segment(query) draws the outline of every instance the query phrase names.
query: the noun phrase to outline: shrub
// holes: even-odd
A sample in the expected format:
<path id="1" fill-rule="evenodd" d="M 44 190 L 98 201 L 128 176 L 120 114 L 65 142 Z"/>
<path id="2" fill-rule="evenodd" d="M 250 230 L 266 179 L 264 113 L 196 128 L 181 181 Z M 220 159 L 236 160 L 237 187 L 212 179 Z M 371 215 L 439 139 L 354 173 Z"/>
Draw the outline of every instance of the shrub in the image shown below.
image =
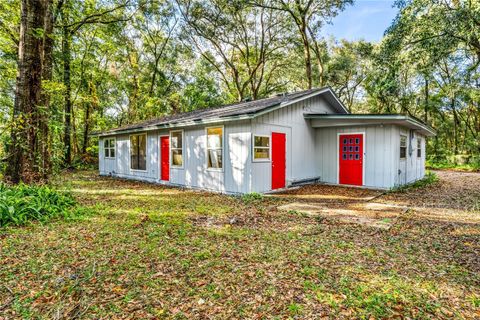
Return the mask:
<path id="1" fill-rule="evenodd" d="M 428 186 L 435 183 L 439 180 L 437 175 L 433 172 L 429 171 L 428 170 L 423 178 L 412 183 L 400 186 L 392 189 L 393 192 L 398 192 L 396 191 L 402 192 L 414 189 L 421 188 Z"/>
<path id="2" fill-rule="evenodd" d="M 47 186 L 32 186 L 21 184 L 17 186 L 8 186 L 4 184 L 0 184 L 0 227 L 11 225 L 17 226 L 26 224 L 30 221 L 40 221 L 42 222 L 55 217 L 66 217 L 73 213 L 76 208 L 76 201 L 70 193 L 62 193 Z"/>
<path id="3" fill-rule="evenodd" d="M 255 192 L 251 192 L 253 193 L 249 193 L 242 195 L 242 198 L 243 202 L 247 204 L 258 201 L 263 199 L 263 195 L 259 193 Z"/>

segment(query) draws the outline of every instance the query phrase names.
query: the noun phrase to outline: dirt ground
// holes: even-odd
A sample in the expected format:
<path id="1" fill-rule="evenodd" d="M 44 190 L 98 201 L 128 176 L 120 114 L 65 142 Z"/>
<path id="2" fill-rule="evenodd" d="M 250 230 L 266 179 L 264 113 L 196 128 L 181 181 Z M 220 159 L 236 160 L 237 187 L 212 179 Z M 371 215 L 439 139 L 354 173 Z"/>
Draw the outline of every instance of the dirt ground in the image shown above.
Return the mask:
<path id="1" fill-rule="evenodd" d="M 92 171 L 67 173 L 59 178 L 58 186 L 70 190 L 90 214 L 73 220 L 59 220 L 17 228 L 0 229 L 0 319 L 308 319 L 480 319 L 480 249 L 479 174 L 438 171 L 439 181 L 430 186 L 385 194 L 379 191 L 318 185 L 292 190 L 279 197 L 234 197 L 103 177 Z M 302 214 L 294 210 L 282 211 L 277 207 L 295 203 L 312 203 L 325 209 L 355 210 L 360 205 L 375 212 L 378 203 L 409 207 L 388 230 L 321 217 Z"/>

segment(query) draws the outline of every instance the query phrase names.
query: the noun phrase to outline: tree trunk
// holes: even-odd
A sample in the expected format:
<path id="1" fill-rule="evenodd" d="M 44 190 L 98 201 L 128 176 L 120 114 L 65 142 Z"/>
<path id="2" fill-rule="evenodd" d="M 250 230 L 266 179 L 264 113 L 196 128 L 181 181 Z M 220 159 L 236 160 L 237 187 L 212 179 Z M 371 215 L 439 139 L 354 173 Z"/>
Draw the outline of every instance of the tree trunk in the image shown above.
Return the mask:
<path id="1" fill-rule="evenodd" d="M 428 119 L 429 101 L 429 82 L 426 76 L 425 79 L 425 89 L 424 87 L 425 93 L 425 97 L 424 114 L 424 122 L 427 123 Z"/>
<path id="2" fill-rule="evenodd" d="M 67 26 L 68 22 L 68 19 L 66 11 L 69 9 L 64 8 L 62 11 L 62 22 L 64 25 L 63 29 L 62 48 L 63 70 L 63 83 L 65 87 L 64 98 L 64 111 L 65 115 L 64 122 L 64 167 L 71 167 L 71 114 L 72 110 L 71 95 L 71 50 L 70 46 L 71 42 L 71 32 Z"/>
<path id="3" fill-rule="evenodd" d="M 310 45 L 306 31 L 306 25 L 301 25 L 303 26 L 299 26 L 302 38 L 303 45 L 304 47 L 304 51 L 305 69 L 308 86 L 308 90 L 312 88 L 312 73 Z"/>
<path id="4" fill-rule="evenodd" d="M 49 133 L 49 120 L 51 112 L 50 109 L 50 94 L 42 90 L 41 99 L 41 106 L 43 109 L 41 114 L 42 120 L 39 125 L 40 135 L 38 148 L 40 153 L 40 173 L 43 179 L 47 180 L 51 172 L 50 140 Z M 45 7 L 46 11 L 45 16 L 44 27 L 43 50 L 43 76 L 42 74 L 43 81 L 52 81 L 53 57 L 53 44 L 54 46 L 53 33 L 54 20 L 53 9 L 53 0 L 46 0 Z"/>
<path id="5" fill-rule="evenodd" d="M 11 141 L 8 147 L 9 154 L 6 172 L 6 176 L 11 182 L 16 183 L 23 181 L 29 183 L 39 180 L 38 168 L 35 164 L 35 156 L 34 151 L 37 144 L 37 126 L 40 121 L 38 106 L 40 105 L 42 88 L 41 84 L 42 74 L 42 58 L 43 42 L 42 38 L 36 35 L 36 30 L 43 29 L 45 20 L 45 0 L 22 0 L 21 5 L 21 18 L 20 33 L 18 49 L 18 69 L 16 85 L 14 106 L 12 118 Z"/>

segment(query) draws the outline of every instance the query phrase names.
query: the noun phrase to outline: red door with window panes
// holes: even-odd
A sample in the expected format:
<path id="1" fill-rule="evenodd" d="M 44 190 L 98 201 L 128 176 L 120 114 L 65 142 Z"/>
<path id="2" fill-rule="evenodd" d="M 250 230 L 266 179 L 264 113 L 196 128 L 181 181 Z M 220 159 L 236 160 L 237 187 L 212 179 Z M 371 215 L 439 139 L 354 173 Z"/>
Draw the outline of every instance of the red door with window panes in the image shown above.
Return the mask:
<path id="1" fill-rule="evenodd" d="M 165 181 L 169 181 L 170 165 L 170 160 L 169 156 L 170 150 L 169 140 L 169 136 L 161 136 L 160 139 L 160 144 L 161 154 L 160 152 L 161 160 L 160 158 L 161 164 L 161 173 L 160 171 L 161 176 L 161 180 Z"/>
<path id="2" fill-rule="evenodd" d="M 363 185 L 363 134 L 343 134 L 339 136 L 339 184 L 356 185 Z"/>

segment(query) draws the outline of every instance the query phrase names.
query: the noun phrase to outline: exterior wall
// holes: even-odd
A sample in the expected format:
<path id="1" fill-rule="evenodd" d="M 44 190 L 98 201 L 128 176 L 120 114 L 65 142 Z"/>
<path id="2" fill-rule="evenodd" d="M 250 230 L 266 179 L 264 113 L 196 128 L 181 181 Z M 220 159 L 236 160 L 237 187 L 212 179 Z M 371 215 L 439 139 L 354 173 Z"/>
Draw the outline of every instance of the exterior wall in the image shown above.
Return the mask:
<path id="1" fill-rule="evenodd" d="M 304 113 L 335 113 L 335 111 L 322 97 L 317 96 L 268 113 L 252 120 L 252 134 L 269 135 L 273 132 L 286 133 L 286 174 L 287 186 L 293 182 L 299 180 L 315 178 L 319 176 L 317 162 L 315 158 L 316 154 L 316 130 L 310 126 L 310 121 L 304 118 Z M 271 191 L 271 161 L 263 161 L 261 162 L 252 162 L 252 182 L 251 191 L 260 192 Z"/>
<path id="2" fill-rule="evenodd" d="M 203 126 L 183 129 L 184 153 L 184 163 L 182 168 L 170 167 L 170 180 L 167 184 L 231 193 L 246 193 L 250 191 L 251 153 L 251 127 L 250 122 L 245 121 L 237 123 L 224 125 L 224 170 L 207 170 L 206 131 L 207 127 Z M 101 175 L 112 175 L 117 177 L 162 183 L 166 183 L 160 180 L 160 165 L 161 157 L 159 148 L 160 136 L 169 135 L 169 130 L 147 132 L 147 162 L 145 171 L 130 169 L 130 135 L 122 135 L 116 136 L 116 156 L 113 160 L 104 158 L 103 143 L 104 139 L 100 139 L 99 152 L 99 170 Z"/>
<path id="3" fill-rule="evenodd" d="M 394 171 L 395 165 L 393 147 L 394 138 L 392 134 L 394 130 L 392 125 L 378 126 L 364 126 L 344 128 L 325 128 L 317 129 L 316 136 L 317 163 L 321 181 L 336 184 L 338 183 L 338 157 L 339 153 L 338 140 L 339 133 L 364 133 L 364 172 L 363 176 L 364 186 L 378 188 L 391 188 L 394 184 Z"/>
<path id="4" fill-rule="evenodd" d="M 415 132 L 412 138 L 408 129 L 397 126 L 395 126 L 393 134 L 394 138 L 395 169 L 394 176 L 394 185 L 398 186 L 410 183 L 423 178 L 425 174 L 426 146 L 426 137 Z M 400 159 L 400 136 L 403 135 L 407 137 L 407 152 L 406 159 Z M 422 153 L 420 158 L 417 157 L 417 139 L 421 139 L 422 143 Z"/>
<path id="5" fill-rule="evenodd" d="M 425 137 L 416 133 L 413 140 L 409 142 L 409 130 L 395 125 L 386 125 L 384 126 L 377 125 L 373 126 L 363 126 L 344 128 L 327 128 L 317 129 L 316 136 L 316 147 L 320 180 L 324 182 L 338 184 L 338 157 L 339 153 L 338 144 L 338 133 L 364 133 L 364 186 L 376 188 L 389 188 L 413 182 L 424 177 L 425 171 Z M 400 135 L 401 133 L 407 136 L 407 160 L 400 160 Z M 416 142 L 418 138 L 422 139 L 422 156 L 417 158 Z M 411 142 L 413 144 L 412 155 L 409 154 L 409 146 Z"/>

